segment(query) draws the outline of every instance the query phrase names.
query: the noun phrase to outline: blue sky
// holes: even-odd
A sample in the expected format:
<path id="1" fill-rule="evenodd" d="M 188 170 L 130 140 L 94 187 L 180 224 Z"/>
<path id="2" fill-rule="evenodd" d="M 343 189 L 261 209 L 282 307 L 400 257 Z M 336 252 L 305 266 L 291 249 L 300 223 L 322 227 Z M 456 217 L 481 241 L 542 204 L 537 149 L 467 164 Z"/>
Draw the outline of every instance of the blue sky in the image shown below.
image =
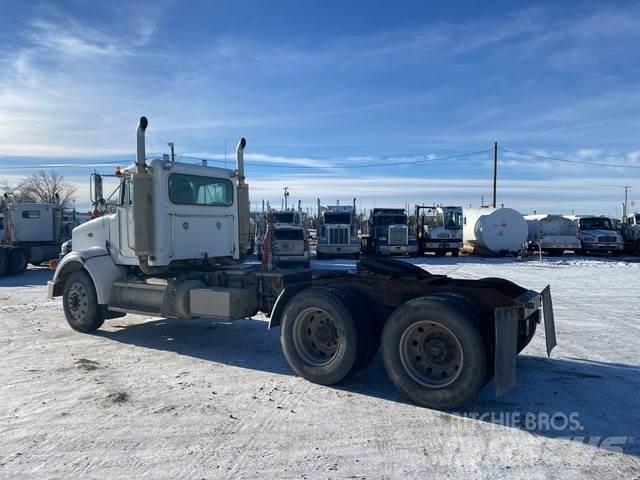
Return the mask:
<path id="1" fill-rule="evenodd" d="M 248 174 L 254 205 L 264 198 L 279 206 L 282 186 L 289 186 L 292 198 L 311 206 L 318 195 L 326 203 L 358 197 L 362 207 L 397 206 L 417 202 L 477 205 L 491 196 L 491 156 L 489 152 L 453 160 L 373 168 L 341 168 L 350 165 L 395 163 L 491 149 L 494 140 L 506 148 L 559 158 L 629 166 L 637 168 L 599 167 L 528 158 L 500 151 L 498 201 L 525 211 L 619 213 L 625 185 L 632 185 L 631 198 L 640 197 L 640 2 L 451 2 L 277 1 L 91 2 L 67 0 L 53 3 L 0 1 L 4 25 L 0 32 L 0 178 L 16 183 L 30 166 L 52 163 L 91 163 L 133 159 L 133 133 L 138 116 L 145 113 L 150 119 L 148 151 L 166 153 L 166 142 L 175 141 L 178 154 L 224 160 L 225 138 L 229 153 L 240 136 L 247 137 Z M 89 167 L 57 169 L 78 186 L 78 204 L 87 205 Z"/>

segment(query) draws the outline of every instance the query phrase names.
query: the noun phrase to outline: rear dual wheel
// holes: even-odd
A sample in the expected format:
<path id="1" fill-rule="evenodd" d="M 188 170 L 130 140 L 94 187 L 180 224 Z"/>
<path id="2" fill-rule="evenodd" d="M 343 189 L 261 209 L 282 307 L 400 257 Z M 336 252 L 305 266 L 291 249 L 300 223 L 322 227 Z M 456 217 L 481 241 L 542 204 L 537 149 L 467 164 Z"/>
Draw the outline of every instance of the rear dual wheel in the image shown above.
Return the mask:
<path id="1" fill-rule="evenodd" d="M 281 328 L 281 344 L 284 355 L 292 369 L 299 375 L 311 382 L 326 385 L 338 383 L 350 374 L 362 369 L 369 364 L 377 352 L 379 337 L 376 331 L 375 320 L 368 313 L 366 307 L 357 293 L 340 287 L 328 287 L 306 289 L 293 297 L 284 310 Z"/>
<path id="2" fill-rule="evenodd" d="M 463 306 L 459 305 L 456 299 L 435 296 L 413 299 L 398 307 L 386 322 L 382 335 L 382 356 L 385 368 L 392 382 L 415 403 L 421 406 L 438 409 L 450 409 L 458 407 L 470 401 L 484 384 L 487 374 L 487 356 L 485 343 L 476 321 Z"/>

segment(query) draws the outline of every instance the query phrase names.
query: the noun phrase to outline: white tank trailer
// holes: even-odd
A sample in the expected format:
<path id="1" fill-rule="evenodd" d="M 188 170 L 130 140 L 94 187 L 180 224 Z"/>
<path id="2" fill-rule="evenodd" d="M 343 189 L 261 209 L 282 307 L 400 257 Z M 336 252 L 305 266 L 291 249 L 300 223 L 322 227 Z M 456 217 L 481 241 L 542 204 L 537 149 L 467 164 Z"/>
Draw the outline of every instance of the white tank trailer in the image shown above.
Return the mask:
<path id="1" fill-rule="evenodd" d="M 577 251 L 581 249 L 581 243 L 577 223 L 562 215 L 545 214 L 543 215 L 528 215 L 524 216 L 529 228 L 529 233 L 528 242 L 531 250 L 538 250 L 538 248 L 550 255 L 560 255 L 566 250 Z"/>
<path id="2" fill-rule="evenodd" d="M 527 240 L 528 234 L 528 225 L 522 214 L 512 208 L 464 208 L 463 213 L 463 237 L 465 244 L 465 249 L 470 250 L 475 254 L 494 255 L 503 255 L 517 252 Z"/>

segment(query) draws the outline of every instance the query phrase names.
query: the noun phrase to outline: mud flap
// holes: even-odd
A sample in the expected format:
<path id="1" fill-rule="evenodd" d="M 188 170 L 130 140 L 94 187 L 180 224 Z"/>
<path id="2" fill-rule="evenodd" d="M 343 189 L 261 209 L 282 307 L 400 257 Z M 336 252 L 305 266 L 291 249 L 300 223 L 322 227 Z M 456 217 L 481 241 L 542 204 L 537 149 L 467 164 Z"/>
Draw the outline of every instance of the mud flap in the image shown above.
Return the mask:
<path id="1" fill-rule="evenodd" d="M 551 352 L 557 344 L 554 315 L 550 290 L 550 286 L 547 285 L 540 294 L 542 298 L 542 306 L 544 321 L 546 345 L 548 357 L 550 357 Z"/>
<path id="2" fill-rule="evenodd" d="M 495 391 L 497 396 L 502 395 L 509 391 L 515 385 L 518 335 L 518 325 L 520 318 L 523 314 L 523 307 L 516 306 L 514 307 L 502 307 L 496 308 L 494 312 L 495 326 Z"/>

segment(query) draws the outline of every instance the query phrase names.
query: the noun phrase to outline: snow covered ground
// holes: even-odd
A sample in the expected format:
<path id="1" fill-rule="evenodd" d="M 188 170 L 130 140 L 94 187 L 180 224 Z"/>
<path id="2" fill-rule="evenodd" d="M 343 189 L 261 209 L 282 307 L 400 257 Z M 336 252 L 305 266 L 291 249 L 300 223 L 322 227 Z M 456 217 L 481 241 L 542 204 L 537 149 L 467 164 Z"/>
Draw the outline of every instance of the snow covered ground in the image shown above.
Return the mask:
<path id="1" fill-rule="evenodd" d="M 504 397 L 495 397 L 489 384 L 464 411 L 445 413 L 413 406 L 388 382 L 379 357 L 369 368 L 337 387 L 320 387 L 293 376 L 279 349 L 278 330 L 268 331 L 260 318 L 225 324 L 208 320 L 178 321 L 131 315 L 110 321 L 95 335 L 76 334 L 65 324 L 60 300 L 47 301 L 45 285 L 51 274 L 43 269 L 31 269 L 23 276 L 0 279 L 0 478 L 399 478 L 426 478 L 431 475 L 495 478 L 640 478 L 640 316 L 637 302 L 640 289 L 640 264 L 604 258 L 570 258 L 528 262 L 468 257 L 414 260 L 432 272 L 467 278 L 502 276 L 534 289 L 552 285 L 559 344 L 550 360 L 545 357 L 544 336 L 540 331 L 518 360 L 518 386 Z M 352 261 L 322 261 L 315 266 L 355 265 Z"/>

